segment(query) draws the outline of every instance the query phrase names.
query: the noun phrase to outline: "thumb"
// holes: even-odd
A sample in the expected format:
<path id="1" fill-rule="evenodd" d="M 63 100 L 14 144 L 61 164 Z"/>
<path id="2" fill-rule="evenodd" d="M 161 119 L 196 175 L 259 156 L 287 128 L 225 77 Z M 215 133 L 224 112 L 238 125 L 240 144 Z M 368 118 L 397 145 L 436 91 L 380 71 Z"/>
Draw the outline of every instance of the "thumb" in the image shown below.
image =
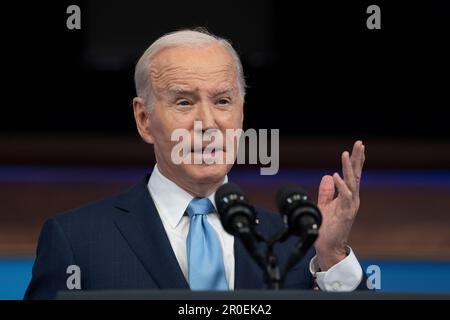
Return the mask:
<path id="1" fill-rule="evenodd" d="M 326 206 L 333 200 L 335 192 L 335 186 L 333 178 L 329 175 L 325 175 L 322 179 L 319 186 L 318 199 L 318 204 L 319 208 L 325 206 Z"/>

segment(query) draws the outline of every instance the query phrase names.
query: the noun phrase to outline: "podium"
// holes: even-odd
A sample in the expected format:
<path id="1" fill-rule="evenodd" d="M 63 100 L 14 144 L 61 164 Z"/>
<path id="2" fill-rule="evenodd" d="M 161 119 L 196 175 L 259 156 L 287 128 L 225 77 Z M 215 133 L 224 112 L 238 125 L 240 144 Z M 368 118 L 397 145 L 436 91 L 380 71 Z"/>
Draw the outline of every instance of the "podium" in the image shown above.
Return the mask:
<path id="1" fill-rule="evenodd" d="M 268 290 L 248 290 L 226 291 L 200 291 L 178 290 L 116 290 L 94 291 L 73 290 L 58 292 L 57 299 L 64 300 L 160 300 L 215 301 L 220 300 L 237 301 L 292 300 L 450 300 L 450 293 L 414 293 L 359 291 L 344 293 L 339 293 L 323 292 L 311 290 L 282 290 L 278 291 Z"/>

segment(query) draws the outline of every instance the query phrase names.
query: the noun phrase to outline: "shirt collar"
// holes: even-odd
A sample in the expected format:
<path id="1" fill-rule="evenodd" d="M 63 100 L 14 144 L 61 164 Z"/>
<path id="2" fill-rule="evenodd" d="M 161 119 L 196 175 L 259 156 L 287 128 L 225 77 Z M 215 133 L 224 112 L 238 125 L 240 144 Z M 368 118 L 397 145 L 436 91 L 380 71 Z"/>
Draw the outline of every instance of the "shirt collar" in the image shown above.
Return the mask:
<path id="1" fill-rule="evenodd" d="M 161 173 L 156 164 L 148 182 L 148 188 L 152 197 L 159 214 L 163 222 L 167 223 L 172 228 L 176 228 L 180 222 L 189 203 L 194 197 L 180 187 L 174 182 L 167 178 Z M 215 198 L 215 192 L 207 197 L 216 209 Z M 223 184 L 228 182 L 227 176 L 225 176 Z"/>

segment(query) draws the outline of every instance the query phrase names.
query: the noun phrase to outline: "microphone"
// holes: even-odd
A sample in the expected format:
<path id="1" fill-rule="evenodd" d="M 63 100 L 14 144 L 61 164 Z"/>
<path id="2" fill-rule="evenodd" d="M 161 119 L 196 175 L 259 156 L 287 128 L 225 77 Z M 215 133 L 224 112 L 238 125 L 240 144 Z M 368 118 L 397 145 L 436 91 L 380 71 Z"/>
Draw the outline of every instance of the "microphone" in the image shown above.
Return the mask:
<path id="1" fill-rule="evenodd" d="M 248 251 L 260 267 L 264 270 L 265 268 L 265 260 L 263 254 L 258 249 L 257 243 L 265 240 L 255 231 L 256 222 L 256 213 L 253 207 L 249 202 L 245 194 L 236 184 L 231 183 L 227 183 L 218 188 L 215 195 L 215 201 L 218 213 L 222 224 L 225 230 L 232 235 L 238 237 L 242 242 L 247 251 Z"/>
<path id="2" fill-rule="evenodd" d="M 319 234 L 319 229 L 322 222 L 322 216 L 318 207 L 310 200 L 308 195 L 301 187 L 294 185 L 289 185 L 279 190 L 276 197 L 277 205 L 285 223 L 287 224 L 288 233 L 299 237 L 299 240 L 287 262 L 282 277 L 281 283 L 283 283 L 288 271 L 299 261 L 303 258 L 309 248 L 313 245 Z"/>
<path id="3" fill-rule="evenodd" d="M 276 200 L 279 211 L 288 227 L 289 232 L 294 235 L 301 237 L 317 234 L 322 222 L 322 216 L 317 206 L 310 200 L 308 195 L 301 187 L 294 185 L 288 185 L 279 190 L 276 197 Z"/>
<path id="4" fill-rule="evenodd" d="M 218 212 L 224 229 L 229 233 L 233 235 L 237 235 L 243 232 L 247 229 L 252 229 L 256 223 L 256 214 L 253 208 L 249 203 L 246 196 L 239 186 L 233 183 L 227 183 L 218 188 L 215 195 L 215 200 Z"/>

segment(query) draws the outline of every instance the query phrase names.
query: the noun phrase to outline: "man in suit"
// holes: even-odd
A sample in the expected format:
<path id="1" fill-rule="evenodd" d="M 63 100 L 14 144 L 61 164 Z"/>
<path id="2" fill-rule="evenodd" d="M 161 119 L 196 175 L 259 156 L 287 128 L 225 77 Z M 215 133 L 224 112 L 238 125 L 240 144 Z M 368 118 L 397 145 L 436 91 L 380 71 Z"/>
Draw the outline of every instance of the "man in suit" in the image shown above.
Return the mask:
<path id="1" fill-rule="evenodd" d="M 232 164 L 226 162 L 191 164 L 187 163 L 175 164 L 171 153 L 177 141 L 172 141 L 171 134 L 178 128 L 186 129 L 195 136 L 194 121 L 201 121 L 203 129 L 221 131 L 242 128 L 245 85 L 241 63 L 237 54 L 227 41 L 202 31 L 184 30 L 162 36 L 146 50 L 136 65 L 135 78 L 137 96 L 133 101 L 134 114 L 138 131 L 144 141 L 153 145 L 157 163 L 152 172 L 126 192 L 50 218 L 45 223 L 40 236 L 32 278 L 24 298 L 54 298 L 59 290 L 68 290 L 68 266 L 76 266 L 80 272 L 80 286 L 82 290 L 131 289 L 177 289 L 210 290 L 265 289 L 262 272 L 245 250 L 240 241 L 224 231 L 216 212 L 214 196 L 218 187 L 225 183 Z M 336 173 L 332 176 L 324 176 L 320 184 L 318 205 L 324 215 L 320 235 L 314 246 L 307 254 L 289 273 L 285 282 L 285 289 L 312 289 L 315 283 L 323 291 L 350 291 L 365 286 L 362 269 L 346 241 L 359 207 L 359 185 L 364 158 L 364 144 L 357 140 L 351 153 L 342 153 L 343 179 Z M 279 216 L 258 208 L 259 230 L 266 238 L 284 225 Z M 295 244 L 295 238 L 275 247 L 281 265 L 285 264 Z M 222 156 L 236 151 L 225 148 L 215 150 Z M 188 158 L 204 150 L 188 149 Z M 335 187 L 339 192 L 335 198 Z"/>

